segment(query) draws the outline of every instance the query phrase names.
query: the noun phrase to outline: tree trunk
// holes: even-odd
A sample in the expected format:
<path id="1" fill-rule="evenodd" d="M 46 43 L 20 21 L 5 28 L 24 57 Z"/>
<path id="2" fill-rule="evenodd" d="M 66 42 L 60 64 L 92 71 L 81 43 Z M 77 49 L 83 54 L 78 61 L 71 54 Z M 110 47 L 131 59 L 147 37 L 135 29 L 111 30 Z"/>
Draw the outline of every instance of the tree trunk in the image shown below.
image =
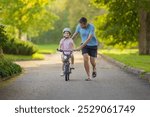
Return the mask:
<path id="1" fill-rule="evenodd" d="M 1 47 L 0 48 L 0 58 L 3 57 L 3 51 Z"/>
<path id="2" fill-rule="evenodd" d="M 139 14 L 140 16 L 140 21 L 139 19 L 140 23 L 140 27 L 139 38 L 139 54 L 144 55 L 150 55 L 150 12 L 146 12 L 145 10 L 141 9 L 139 13 L 141 14 Z"/>

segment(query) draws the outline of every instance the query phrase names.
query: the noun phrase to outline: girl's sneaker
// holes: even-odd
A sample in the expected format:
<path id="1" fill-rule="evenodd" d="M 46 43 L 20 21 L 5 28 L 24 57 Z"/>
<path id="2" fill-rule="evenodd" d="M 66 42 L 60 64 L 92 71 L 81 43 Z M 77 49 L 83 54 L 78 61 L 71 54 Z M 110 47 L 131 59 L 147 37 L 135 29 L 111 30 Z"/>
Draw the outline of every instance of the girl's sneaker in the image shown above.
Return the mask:
<path id="1" fill-rule="evenodd" d="M 64 76 L 64 71 L 61 71 L 60 76 Z"/>

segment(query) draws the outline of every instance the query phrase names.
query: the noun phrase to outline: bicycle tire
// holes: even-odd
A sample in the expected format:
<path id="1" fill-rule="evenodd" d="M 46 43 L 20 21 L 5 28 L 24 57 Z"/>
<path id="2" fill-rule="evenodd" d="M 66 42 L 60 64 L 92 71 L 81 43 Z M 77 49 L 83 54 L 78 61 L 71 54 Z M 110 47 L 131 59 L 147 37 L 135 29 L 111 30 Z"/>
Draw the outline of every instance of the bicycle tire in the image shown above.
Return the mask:
<path id="1" fill-rule="evenodd" d="M 69 78 L 70 74 L 68 72 L 68 75 L 67 80 L 69 80 Z"/>
<path id="2" fill-rule="evenodd" d="M 69 80 L 70 72 L 71 74 L 70 69 L 70 64 L 68 67 L 68 72 L 67 76 L 68 74 L 67 80 Z"/>
<path id="3" fill-rule="evenodd" d="M 68 81 L 69 79 L 69 74 L 66 74 L 65 77 L 65 81 Z"/>
<path id="4" fill-rule="evenodd" d="M 64 68 L 65 81 L 68 81 L 69 79 L 69 71 L 70 73 L 69 69 L 69 65 L 65 65 Z"/>
<path id="5" fill-rule="evenodd" d="M 68 81 L 68 74 L 65 74 L 65 81 Z"/>

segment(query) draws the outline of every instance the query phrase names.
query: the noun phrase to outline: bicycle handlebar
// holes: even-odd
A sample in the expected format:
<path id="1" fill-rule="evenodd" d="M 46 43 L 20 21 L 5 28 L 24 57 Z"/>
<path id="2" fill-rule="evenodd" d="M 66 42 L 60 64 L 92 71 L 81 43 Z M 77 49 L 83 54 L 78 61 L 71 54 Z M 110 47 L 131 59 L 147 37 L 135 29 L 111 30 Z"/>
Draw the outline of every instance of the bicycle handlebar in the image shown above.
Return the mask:
<path id="1" fill-rule="evenodd" d="M 57 49 L 57 51 L 64 52 L 73 52 L 75 50 L 65 50 Z"/>
<path id="2" fill-rule="evenodd" d="M 62 52 L 68 52 L 79 51 L 77 50 L 65 50 L 57 49 L 57 51 Z"/>
<path id="3" fill-rule="evenodd" d="M 57 51 L 61 52 L 65 55 L 66 55 L 65 52 L 70 52 L 70 56 L 74 50 L 65 50 L 57 49 Z"/>

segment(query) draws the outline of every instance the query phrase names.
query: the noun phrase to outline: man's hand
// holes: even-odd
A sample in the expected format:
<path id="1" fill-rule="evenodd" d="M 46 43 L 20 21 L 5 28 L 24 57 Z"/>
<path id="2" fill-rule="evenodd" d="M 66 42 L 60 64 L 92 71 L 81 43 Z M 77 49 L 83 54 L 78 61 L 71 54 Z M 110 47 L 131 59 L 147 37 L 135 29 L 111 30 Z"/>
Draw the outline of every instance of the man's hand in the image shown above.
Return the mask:
<path id="1" fill-rule="evenodd" d="M 79 51 L 83 48 L 81 46 L 75 49 L 73 50 L 75 51 Z"/>

